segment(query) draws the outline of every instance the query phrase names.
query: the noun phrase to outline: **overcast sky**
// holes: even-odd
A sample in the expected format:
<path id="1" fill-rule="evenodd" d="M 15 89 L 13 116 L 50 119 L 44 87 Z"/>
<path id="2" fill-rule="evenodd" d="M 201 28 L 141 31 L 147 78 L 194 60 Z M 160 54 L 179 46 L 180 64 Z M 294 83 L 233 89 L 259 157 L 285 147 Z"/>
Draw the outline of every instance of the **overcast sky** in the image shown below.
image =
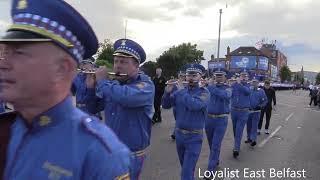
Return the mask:
<path id="1" fill-rule="evenodd" d="M 88 20 L 95 30 L 100 41 L 107 39 L 115 40 L 124 37 L 124 24 L 127 19 L 127 37 L 138 42 L 145 48 L 148 60 L 155 60 L 163 51 L 172 46 L 185 42 L 189 42 L 198 44 L 198 48 L 204 51 L 204 55 L 206 59 L 210 59 L 211 54 L 217 54 L 217 48 L 219 9 L 223 8 L 222 21 L 221 47 L 220 56 L 226 54 L 226 47 L 230 46 L 232 51 L 240 46 L 255 46 L 256 42 L 264 38 L 268 41 L 277 40 L 277 46 L 288 58 L 289 67 L 293 70 L 300 70 L 303 64 L 305 70 L 320 71 L 320 0 L 314 0 L 198 0 L 159 0 L 155 1 L 147 0 L 66 0 L 84 15 Z M 0 32 L 4 32 L 11 20 L 9 14 L 10 0 L 0 0 Z"/>

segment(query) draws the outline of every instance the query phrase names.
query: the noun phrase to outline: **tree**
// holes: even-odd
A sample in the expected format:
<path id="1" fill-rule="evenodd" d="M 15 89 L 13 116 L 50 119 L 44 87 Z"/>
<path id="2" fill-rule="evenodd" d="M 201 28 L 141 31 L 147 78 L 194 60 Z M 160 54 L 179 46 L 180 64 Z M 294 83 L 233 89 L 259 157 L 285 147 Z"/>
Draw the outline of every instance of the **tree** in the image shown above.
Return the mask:
<path id="1" fill-rule="evenodd" d="M 172 76 L 176 76 L 178 71 L 179 71 L 182 66 L 189 63 L 200 63 L 202 59 L 203 60 L 204 60 L 203 55 L 203 51 L 197 49 L 197 45 L 195 44 L 187 43 L 185 43 L 169 48 L 169 50 L 165 51 L 157 59 L 157 65 L 163 69 L 163 75 L 167 78 L 171 77 Z"/>
<path id="2" fill-rule="evenodd" d="M 155 76 L 155 71 L 157 67 L 157 63 L 152 61 L 147 61 L 149 62 L 145 62 L 140 68 L 144 73 L 151 77 Z"/>
<path id="3" fill-rule="evenodd" d="M 316 84 L 320 84 L 320 73 L 318 73 L 316 77 Z"/>
<path id="4" fill-rule="evenodd" d="M 96 64 L 100 66 L 105 66 L 109 68 L 112 68 L 113 62 L 113 52 L 114 54 L 113 41 L 112 43 L 109 39 L 105 39 L 102 43 L 99 43 L 99 47 L 97 55 L 98 55 L 97 58 Z"/>
<path id="5" fill-rule="evenodd" d="M 113 63 L 109 63 L 109 62 L 105 60 L 97 59 L 95 63 L 97 66 L 104 66 L 110 69 L 114 68 L 113 67 Z"/>
<path id="6" fill-rule="evenodd" d="M 283 66 L 280 70 L 280 76 L 281 82 L 283 82 L 287 80 L 288 81 L 292 80 L 291 79 L 291 71 L 288 66 Z"/>

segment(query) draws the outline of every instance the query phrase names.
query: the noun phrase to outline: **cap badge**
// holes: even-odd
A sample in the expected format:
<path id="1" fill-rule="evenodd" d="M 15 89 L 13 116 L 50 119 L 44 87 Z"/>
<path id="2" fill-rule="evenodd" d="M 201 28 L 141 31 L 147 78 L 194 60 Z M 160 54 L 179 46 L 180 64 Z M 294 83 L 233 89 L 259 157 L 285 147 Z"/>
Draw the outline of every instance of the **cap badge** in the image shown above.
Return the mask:
<path id="1" fill-rule="evenodd" d="M 20 10 L 25 9 L 26 9 L 28 5 L 27 0 L 19 0 L 19 1 L 16 8 Z"/>

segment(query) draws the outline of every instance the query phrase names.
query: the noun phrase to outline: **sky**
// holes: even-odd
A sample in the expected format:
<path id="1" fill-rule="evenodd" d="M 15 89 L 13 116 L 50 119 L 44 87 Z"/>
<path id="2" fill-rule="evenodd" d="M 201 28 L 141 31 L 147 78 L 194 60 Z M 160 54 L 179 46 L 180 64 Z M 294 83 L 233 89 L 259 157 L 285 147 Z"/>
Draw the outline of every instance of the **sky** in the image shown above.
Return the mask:
<path id="1" fill-rule="evenodd" d="M 299 71 L 303 65 L 304 70 L 320 72 L 320 0 L 314 0 L 197 0 L 159 0 L 155 1 L 147 0 L 65 0 L 77 9 L 90 23 L 98 36 L 99 41 L 106 39 L 114 40 L 125 37 L 125 22 L 127 22 L 127 30 L 126 37 L 136 41 L 143 46 L 147 54 L 147 60 L 155 61 L 164 51 L 173 46 L 186 42 L 190 42 L 198 45 L 198 49 L 203 50 L 205 59 L 210 59 L 211 54 L 217 55 L 217 44 L 219 25 L 219 9 L 223 9 L 222 20 L 220 57 L 225 55 L 228 45 L 233 51 L 240 46 L 255 46 L 255 44 L 263 39 L 267 42 L 276 41 L 277 48 L 287 56 L 289 68 L 293 71 Z M 6 28 L 11 22 L 9 10 L 10 10 L 10 0 L 0 0 L 0 34 L 4 32 Z M 202 64 L 207 65 L 206 60 Z"/>

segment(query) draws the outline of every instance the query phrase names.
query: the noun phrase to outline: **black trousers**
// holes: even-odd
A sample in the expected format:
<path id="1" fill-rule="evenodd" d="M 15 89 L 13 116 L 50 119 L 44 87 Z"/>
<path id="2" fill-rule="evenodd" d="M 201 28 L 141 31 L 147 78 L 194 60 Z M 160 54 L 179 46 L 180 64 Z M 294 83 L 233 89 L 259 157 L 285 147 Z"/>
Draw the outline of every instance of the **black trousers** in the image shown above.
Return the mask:
<path id="1" fill-rule="evenodd" d="M 155 112 L 153 117 L 153 121 L 157 122 L 161 122 L 162 121 L 161 112 L 161 98 L 155 98 L 154 101 L 154 106 Z"/>
<path id="2" fill-rule="evenodd" d="M 317 97 L 311 97 L 311 99 L 309 104 L 311 107 L 312 101 L 314 104 L 314 106 L 317 106 Z"/>
<path id="3" fill-rule="evenodd" d="M 264 114 L 266 114 L 266 118 L 265 129 L 269 129 L 270 120 L 271 118 L 272 106 L 269 106 L 265 107 L 262 111 L 261 109 L 260 120 L 258 125 L 258 129 L 261 129 L 262 127 L 263 122 Z"/>

